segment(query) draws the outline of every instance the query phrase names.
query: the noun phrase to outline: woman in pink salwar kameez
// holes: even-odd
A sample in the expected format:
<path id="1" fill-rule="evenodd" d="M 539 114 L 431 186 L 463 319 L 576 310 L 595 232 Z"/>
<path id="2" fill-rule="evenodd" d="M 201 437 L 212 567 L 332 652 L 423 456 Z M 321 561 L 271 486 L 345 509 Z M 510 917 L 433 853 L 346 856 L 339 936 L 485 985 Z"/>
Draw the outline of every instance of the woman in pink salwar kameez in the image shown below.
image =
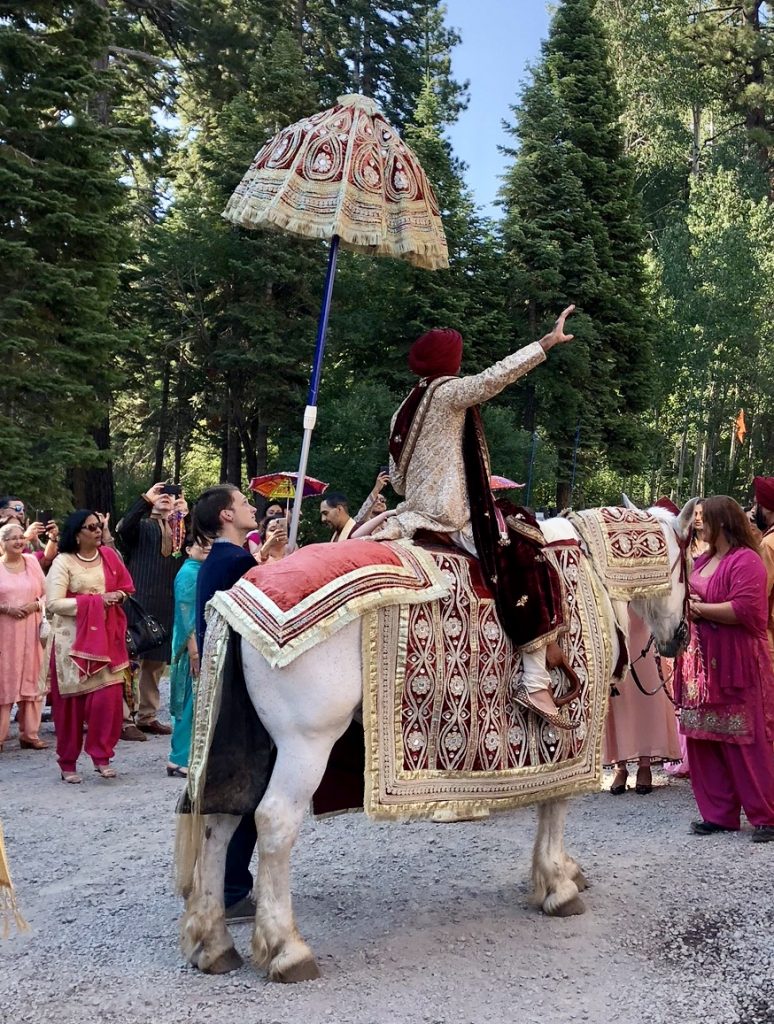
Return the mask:
<path id="1" fill-rule="evenodd" d="M 676 696 L 681 709 L 681 724 L 687 741 L 693 791 L 703 820 L 692 822 L 692 831 L 700 835 L 739 830 L 742 808 L 754 830 L 754 842 L 774 841 L 774 677 L 767 645 L 768 596 L 766 571 L 744 512 L 732 498 L 717 496 L 704 500 L 704 534 L 710 548 L 697 558 L 691 578 L 692 637 L 687 651 L 679 658 L 676 676 Z"/>
<path id="2" fill-rule="evenodd" d="M 4 549 L 0 562 L 0 753 L 8 734 L 12 707 L 16 703 L 19 709 L 19 743 L 22 748 L 44 749 L 49 745 L 38 737 L 40 725 L 44 698 L 38 687 L 43 655 L 40 637 L 40 627 L 45 587 L 45 579 L 37 558 L 24 552 L 25 542 L 21 525 L 13 520 L 0 529 L 0 542 Z"/>

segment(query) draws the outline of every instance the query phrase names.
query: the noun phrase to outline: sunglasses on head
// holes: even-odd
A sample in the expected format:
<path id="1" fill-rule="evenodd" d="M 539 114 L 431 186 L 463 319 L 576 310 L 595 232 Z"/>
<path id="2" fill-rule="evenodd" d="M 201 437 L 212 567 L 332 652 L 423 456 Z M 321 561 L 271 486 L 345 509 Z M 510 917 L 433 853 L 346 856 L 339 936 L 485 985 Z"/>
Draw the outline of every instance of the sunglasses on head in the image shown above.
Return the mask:
<path id="1" fill-rule="evenodd" d="M 100 532 L 102 528 L 99 524 L 84 524 L 84 526 L 80 529 L 85 530 L 92 532 Z"/>

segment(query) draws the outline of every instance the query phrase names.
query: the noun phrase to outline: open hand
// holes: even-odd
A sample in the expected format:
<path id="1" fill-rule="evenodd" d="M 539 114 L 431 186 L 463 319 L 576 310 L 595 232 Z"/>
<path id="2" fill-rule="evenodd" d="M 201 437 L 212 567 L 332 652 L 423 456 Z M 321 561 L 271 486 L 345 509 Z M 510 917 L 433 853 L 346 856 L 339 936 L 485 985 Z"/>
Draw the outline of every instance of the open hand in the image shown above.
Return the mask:
<path id="1" fill-rule="evenodd" d="M 540 344 L 546 352 L 556 345 L 569 342 L 574 339 L 574 334 L 566 334 L 564 329 L 566 320 L 574 311 L 576 307 L 574 304 L 565 308 L 557 319 L 551 332 L 540 339 Z"/>

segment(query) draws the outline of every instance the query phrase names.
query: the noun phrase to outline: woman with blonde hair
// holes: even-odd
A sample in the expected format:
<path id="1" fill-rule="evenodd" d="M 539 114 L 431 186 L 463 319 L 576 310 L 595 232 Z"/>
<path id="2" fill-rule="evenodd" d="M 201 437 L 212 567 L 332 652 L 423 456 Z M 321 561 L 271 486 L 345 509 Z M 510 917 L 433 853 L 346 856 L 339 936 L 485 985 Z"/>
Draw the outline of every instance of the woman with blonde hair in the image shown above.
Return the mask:
<path id="1" fill-rule="evenodd" d="M 45 579 L 37 557 L 25 552 L 26 543 L 22 524 L 11 520 L 0 529 L 0 684 L 0 753 L 8 734 L 12 707 L 16 703 L 19 709 L 19 743 L 22 748 L 45 749 L 49 745 L 38 736 L 43 708 L 43 696 L 39 691 L 38 682 L 42 666 L 43 648 L 40 638 Z"/>
<path id="2" fill-rule="evenodd" d="M 771 745 L 774 738 L 774 676 L 767 647 L 768 596 L 766 572 L 753 531 L 741 507 L 728 496 L 713 496 L 703 502 L 703 534 L 709 548 L 696 559 L 690 580 L 692 631 L 687 651 L 678 659 L 676 675 L 676 700 L 681 709 L 681 725 L 687 741 L 693 791 L 703 819 L 692 823 L 692 832 L 700 835 L 739 830 L 742 808 L 754 829 L 753 842 L 774 841 L 774 758 Z"/>

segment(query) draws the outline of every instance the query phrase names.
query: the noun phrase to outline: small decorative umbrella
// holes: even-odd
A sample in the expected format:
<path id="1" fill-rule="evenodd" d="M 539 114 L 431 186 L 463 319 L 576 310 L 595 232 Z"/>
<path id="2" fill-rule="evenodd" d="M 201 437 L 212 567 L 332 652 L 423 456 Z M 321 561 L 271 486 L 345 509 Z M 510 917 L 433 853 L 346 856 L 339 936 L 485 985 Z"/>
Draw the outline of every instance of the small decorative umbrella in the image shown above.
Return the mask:
<path id="1" fill-rule="evenodd" d="M 252 479 L 249 485 L 250 490 L 270 500 L 285 500 L 294 499 L 296 495 L 296 486 L 298 474 L 294 472 L 276 472 L 259 476 Z M 306 476 L 303 483 L 303 498 L 318 496 L 324 493 L 329 485 L 317 479 Z"/>
<path id="2" fill-rule="evenodd" d="M 312 433 L 316 423 L 318 394 L 339 244 L 365 254 L 399 257 L 430 270 L 448 267 L 448 251 L 436 197 L 417 159 L 370 98 L 353 94 L 339 97 L 336 106 L 285 127 L 263 146 L 228 202 L 223 217 L 246 228 L 271 227 L 307 237 L 331 241 L 308 396 L 303 421 L 304 434 L 297 476 L 304 481 Z M 296 543 L 300 505 L 295 503 L 289 540 L 291 551 Z"/>
<path id="3" fill-rule="evenodd" d="M 490 490 L 495 491 L 514 489 L 522 489 L 526 484 L 516 482 L 502 476 L 496 475 L 490 475 Z"/>

